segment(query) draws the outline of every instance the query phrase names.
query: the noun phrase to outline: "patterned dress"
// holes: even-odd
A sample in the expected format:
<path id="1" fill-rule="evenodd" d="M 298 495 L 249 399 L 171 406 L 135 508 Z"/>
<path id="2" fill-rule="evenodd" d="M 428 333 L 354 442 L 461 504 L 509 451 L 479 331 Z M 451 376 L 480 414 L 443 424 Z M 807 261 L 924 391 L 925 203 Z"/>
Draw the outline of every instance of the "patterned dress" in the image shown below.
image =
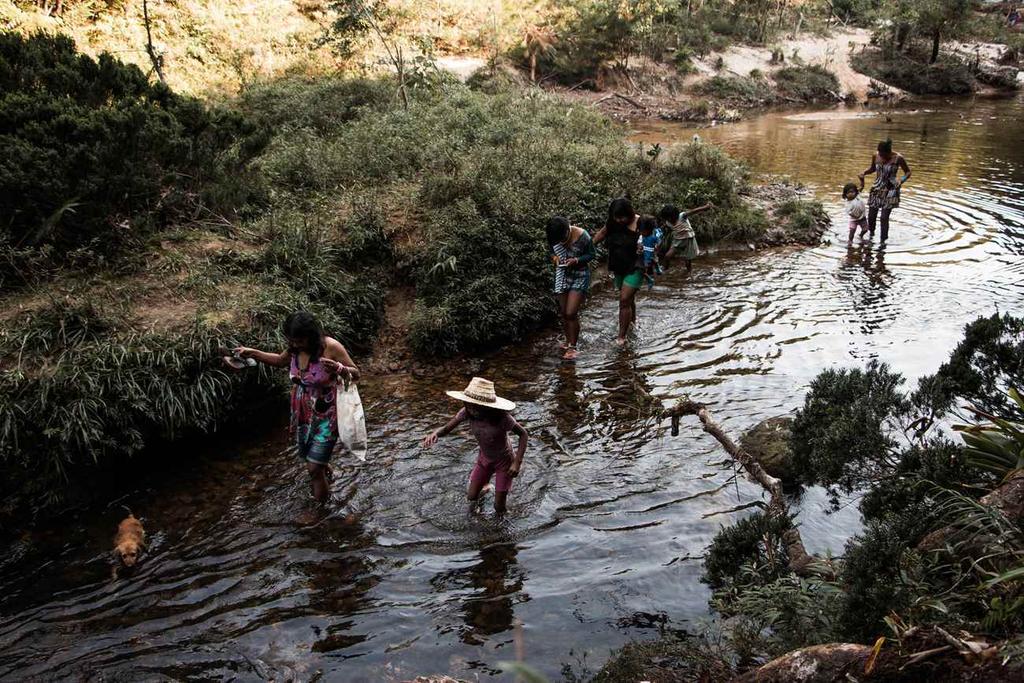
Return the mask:
<path id="1" fill-rule="evenodd" d="M 867 206 L 884 210 L 897 208 L 900 203 L 900 188 L 896 182 L 899 169 L 899 163 L 902 158 L 899 154 L 894 153 L 888 162 L 883 162 L 881 158 L 876 154 L 874 163 L 876 175 L 874 183 L 871 188 Z"/>
<path id="2" fill-rule="evenodd" d="M 570 291 L 588 292 L 590 284 L 590 263 L 595 256 L 595 248 L 591 237 L 584 229 L 578 239 L 567 247 L 561 244 L 556 244 L 551 248 L 554 255 L 561 261 L 575 258 L 579 261 L 574 267 L 556 267 L 555 272 L 554 293 L 560 294 Z"/>
<path id="3" fill-rule="evenodd" d="M 299 455 L 308 461 L 318 464 L 327 464 L 338 440 L 338 427 L 336 397 L 338 378 L 324 367 L 319 359 L 310 361 L 304 370 L 299 367 L 298 354 L 292 354 L 290 376 L 292 382 L 290 431 L 294 436 Z"/>

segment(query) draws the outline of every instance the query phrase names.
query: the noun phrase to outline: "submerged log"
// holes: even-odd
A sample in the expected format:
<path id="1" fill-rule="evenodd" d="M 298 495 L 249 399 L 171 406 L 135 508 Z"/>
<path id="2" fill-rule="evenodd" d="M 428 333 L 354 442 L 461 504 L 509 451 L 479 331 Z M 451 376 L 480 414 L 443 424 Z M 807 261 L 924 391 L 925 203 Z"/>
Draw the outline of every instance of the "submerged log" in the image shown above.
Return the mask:
<path id="1" fill-rule="evenodd" d="M 873 651 L 871 646 L 846 643 L 831 643 L 804 648 L 790 652 L 772 661 L 737 678 L 736 683 L 827 683 L 849 680 L 848 675 L 853 676 L 853 680 L 859 680 Z"/>
<path id="2" fill-rule="evenodd" d="M 756 458 L 735 443 L 725 431 L 713 420 L 706 405 L 685 398 L 679 400 L 673 407 L 663 410 L 661 415 L 662 419 L 672 418 L 673 434 L 678 433 L 678 421 L 681 416 L 696 416 L 701 421 L 704 431 L 713 436 L 733 459 L 745 470 L 752 479 L 761 485 L 769 495 L 768 515 L 789 515 L 780 480 L 768 474 Z M 786 549 L 789 567 L 794 573 L 803 576 L 811 575 L 813 566 L 819 563 L 818 558 L 807 553 L 799 531 L 795 526 L 784 534 L 782 539 Z"/>

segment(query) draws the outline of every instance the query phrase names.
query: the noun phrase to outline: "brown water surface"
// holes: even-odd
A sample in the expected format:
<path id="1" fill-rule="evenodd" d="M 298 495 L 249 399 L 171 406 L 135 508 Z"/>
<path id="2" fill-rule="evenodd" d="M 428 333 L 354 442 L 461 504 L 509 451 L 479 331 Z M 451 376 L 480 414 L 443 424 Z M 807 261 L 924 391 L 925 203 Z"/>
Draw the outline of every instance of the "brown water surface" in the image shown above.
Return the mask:
<path id="1" fill-rule="evenodd" d="M 691 275 L 672 271 L 641 296 L 639 337 L 629 350 L 612 348 L 616 299 L 608 287 L 595 294 L 583 317 L 582 356 L 574 368 L 557 362 L 554 333 L 429 377 L 367 377 L 362 387 L 373 448 L 367 465 L 337 469 L 330 515 L 311 517 L 304 473 L 288 453 L 282 424 L 262 427 L 245 443 L 229 444 L 134 483 L 125 497 L 33 530 L 7 548 L 0 566 L 0 679 L 287 680 L 389 681 L 437 671 L 485 681 L 499 678 L 497 662 L 515 659 L 517 622 L 526 658 L 555 679 L 563 663 L 596 667 L 622 642 L 670 627 L 700 632 L 710 620 L 699 558 L 718 527 L 744 513 L 729 510 L 761 499 L 761 490 L 738 478 L 716 444 L 691 422 L 674 438 L 646 423 L 634 405 L 637 385 L 663 399 L 686 393 L 711 404 L 715 415 L 735 435 L 762 419 L 798 408 L 807 383 L 823 368 L 884 360 L 912 379 L 935 369 L 957 341 L 966 322 L 997 309 L 1024 314 L 1024 107 L 1019 99 L 936 106 L 931 110 L 865 118 L 767 117 L 698 132 L 761 170 L 789 175 L 815 188 L 837 223 L 831 242 L 818 248 L 704 256 Z M 418 439 L 454 411 L 440 390 L 461 387 L 472 372 L 489 376 L 520 406 L 517 415 L 534 436 L 505 521 L 466 513 L 463 495 L 474 453 L 465 433 L 449 438 L 431 452 L 417 447 Z M 914 169 L 887 246 L 846 244 L 838 188 L 866 165 L 876 141 L 889 134 Z M 801 501 L 802 532 L 812 550 L 840 552 L 859 524 L 854 505 L 827 517 L 821 491 L 810 491 Z M 151 550 L 134 576 L 114 581 L 110 575 L 110 539 L 122 513 L 123 502 L 143 518 L 151 536 Z M 689 141 L 694 131 L 667 125 L 647 125 L 636 135 L 647 142 Z"/>

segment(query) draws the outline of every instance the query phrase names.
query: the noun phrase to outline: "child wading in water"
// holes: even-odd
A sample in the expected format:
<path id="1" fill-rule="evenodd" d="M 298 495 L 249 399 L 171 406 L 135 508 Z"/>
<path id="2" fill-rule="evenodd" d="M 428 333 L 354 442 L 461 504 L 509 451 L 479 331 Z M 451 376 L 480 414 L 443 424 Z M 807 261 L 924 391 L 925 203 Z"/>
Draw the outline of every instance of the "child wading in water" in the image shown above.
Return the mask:
<path id="1" fill-rule="evenodd" d="M 467 497 L 471 504 L 476 503 L 493 475 L 495 479 L 494 510 L 499 517 L 505 513 L 507 497 L 514 479 L 520 472 L 527 445 L 528 433 L 510 414 L 516 404 L 495 395 L 493 382 L 475 376 L 464 391 L 446 391 L 447 395 L 464 403 L 463 408 L 444 426 L 424 438 L 423 446 L 429 448 L 463 422 L 468 422 L 469 429 L 478 442 L 479 454 L 470 476 L 467 492 Z M 508 435 L 509 431 L 518 434 L 518 445 L 514 454 Z"/>
<path id="2" fill-rule="evenodd" d="M 655 276 L 662 272 L 659 262 L 659 249 L 662 239 L 662 231 L 658 228 L 657 221 L 653 216 L 641 216 L 638 222 L 638 230 L 640 234 L 638 245 L 641 251 L 644 271 L 644 280 L 647 286 L 648 290 L 652 289 L 655 281 Z"/>
<path id="3" fill-rule="evenodd" d="M 661 247 L 661 261 L 666 267 L 677 254 L 685 260 L 687 271 L 692 270 L 692 262 L 699 254 L 699 249 L 694 230 L 688 219 L 715 207 L 711 202 L 691 210 L 681 212 L 675 205 L 667 205 L 662 208 L 658 215 L 664 229 L 664 237 Z"/>
<path id="4" fill-rule="evenodd" d="M 845 209 L 849 217 L 849 226 L 848 241 L 852 243 L 858 226 L 861 230 L 860 235 L 863 238 L 869 229 L 867 215 L 867 207 L 863 201 L 859 197 L 860 190 L 863 186 L 863 178 L 859 189 L 855 183 L 847 183 L 843 189 L 843 197 L 845 201 Z"/>

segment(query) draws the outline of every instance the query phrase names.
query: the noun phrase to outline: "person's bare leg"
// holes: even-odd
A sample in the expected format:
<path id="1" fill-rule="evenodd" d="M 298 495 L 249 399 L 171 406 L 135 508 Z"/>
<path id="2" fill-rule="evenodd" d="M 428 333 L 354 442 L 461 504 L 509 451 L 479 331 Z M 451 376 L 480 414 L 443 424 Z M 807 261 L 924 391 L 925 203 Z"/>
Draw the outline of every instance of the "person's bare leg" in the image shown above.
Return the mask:
<path id="1" fill-rule="evenodd" d="M 315 500 L 322 504 L 327 501 L 329 493 L 329 487 L 326 476 L 326 472 L 327 466 L 311 462 L 307 462 L 307 471 L 310 473 L 312 494 Z"/>
<path id="2" fill-rule="evenodd" d="M 560 319 L 563 327 L 563 334 L 566 340 L 562 347 L 565 348 L 573 344 L 569 341 L 570 329 L 569 322 L 566 315 L 567 309 L 569 292 L 557 294 Z"/>
<path id="3" fill-rule="evenodd" d="M 635 322 L 636 315 L 635 306 L 635 297 L 637 290 L 629 285 L 623 284 L 620 291 L 619 304 L 619 327 L 617 343 L 624 344 L 631 325 Z"/>
<path id="4" fill-rule="evenodd" d="M 508 493 L 507 491 L 495 491 L 494 508 L 495 512 L 498 517 L 502 517 L 505 513 L 507 509 L 506 505 Z"/>
<path id="5" fill-rule="evenodd" d="M 584 297 L 584 293 L 580 291 L 569 291 L 564 312 L 566 320 L 566 336 L 569 347 L 576 347 L 580 331 L 579 313 Z"/>
<path id="6" fill-rule="evenodd" d="M 868 219 L 869 233 L 871 238 L 873 238 L 875 232 L 879 210 L 878 207 L 869 207 Z"/>
<path id="7" fill-rule="evenodd" d="M 483 493 L 490 489 L 490 485 L 486 482 L 474 482 L 471 477 L 467 487 L 467 496 L 469 512 L 474 512 L 477 508 Z"/>

